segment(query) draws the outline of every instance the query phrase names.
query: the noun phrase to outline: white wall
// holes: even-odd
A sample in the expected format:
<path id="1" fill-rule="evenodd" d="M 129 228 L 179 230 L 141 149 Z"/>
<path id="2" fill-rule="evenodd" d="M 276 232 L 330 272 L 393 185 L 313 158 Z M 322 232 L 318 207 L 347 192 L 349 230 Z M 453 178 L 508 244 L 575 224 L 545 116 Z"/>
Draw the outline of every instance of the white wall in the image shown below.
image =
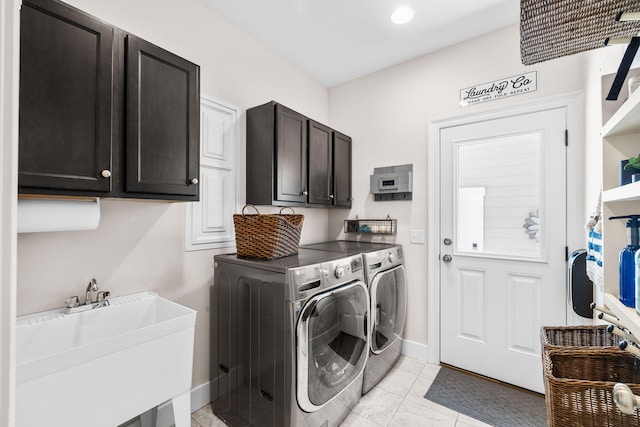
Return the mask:
<path id="1" fill-rule="evenodd" d="M 369 218 L 384 217 L 388 214 L 399 220 L 397 240 L 405 249 L 406 264 L 409 286 L 409 303 L 405 339 L 427 346 L 427 259 L 439 254 L 427 254 L 427 245 L 409 244 L 409 229 L 427 229 L 427 146 L 435 141 L 428 141 L 428 122 L 433 119 L 475 113 L 504 107 L 558 94 L 584 90 L 585 85 L 584 54 L 566 57 L 526 67 L 520 63 L 519 26 L 514 25 L 356 80 L 329 89 L 329 110 L 331 123 L 353 137 L 354 168 L 353 175 L 355 201 L 349 217 Z M 538 70 L 538 88 L 535 92 L 462 108 L 458 105 L 460 89 L 533 70 Z M 375 167 L 414 163 L 413 200 L 406 202 L 374 202 L 369 192 L 368 177 Z M 341 222 L 348 213 L 330 212 L 330 231 L 339 235 Z M 572 224 L 581 228 L 584 224 Z"/>
<path id="2" fill-rule="evenodd" d="M 214 254 L 232 252 L 233 248 L 218 250 L 183 252 L 185 203 L 145 202 L 118 200 L 103 200 L 101 225 L 94 231 L 85 231 L 18 235 L 18 284 L 17 295 L 18 315 L 62 306 L 68 296 L 82 294 L 90 278 L 95 277 L 101 289 L 110 290 L 114 296 L 145 290 L 155 290 L 161 295 L 198 311 L 196 333 L 193 385 L 203 384 L 209 380 L 209 288 L 212 283 Z M 238 144 L 238 199 L 243 204 L 245 197 L 245 109 L 274 99 L 319 121 L 328 123 L 328 93 L 324 87 L 221 17 L 199 0 L 114 0 L 97 2 L 92 0 L 68 0 L 71 4 L 103 20 L 126 30 L 201 65 L 201 92 L 239 107 Z M 327 240 L 327 211 L 323 209 L 298 209 L 306 216 L 301 240 L 304 244 Z M 264 207 L 260 211 L 269 212 L 276 209 Z"/>

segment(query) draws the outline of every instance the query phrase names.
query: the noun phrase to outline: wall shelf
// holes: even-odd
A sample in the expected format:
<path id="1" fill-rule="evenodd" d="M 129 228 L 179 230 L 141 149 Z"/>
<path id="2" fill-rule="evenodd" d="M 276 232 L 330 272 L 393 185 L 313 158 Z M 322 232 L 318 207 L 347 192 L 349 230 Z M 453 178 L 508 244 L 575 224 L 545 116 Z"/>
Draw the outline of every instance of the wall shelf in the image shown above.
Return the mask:
<path id="1" fill-rule="evenodd" d="M 388 217 L 385 219 L 364 219 L 344 220 L 344 232 L 347 233 L 376 234 L 380 234 L 395 235 L 397 232 L 397 220 Z"/>
<path id="2" fill-rule="evenodd" d="M 603 297 L 603 302 L 619 319 L 621 323 L 625 325 L 634 336 L 640 337 L 640 317 L 636 312 L 634 308 L 627 307 L 621 303 L 617 297 L 610 293 L 605 293 Z"/>
<path id="3" fill-rule="evenodd" d="M 608 137 L 626 134 L 640 133 L 640 90 L 636 90 L 603 126 L 601 130 L 602 137 Z"/>
<path id="4" fill-rule="evenodd" d="M 640 201 L 640 181 L 632 183 L 610 189 L 603 192 L 603 202 L 630 201 Z"/>

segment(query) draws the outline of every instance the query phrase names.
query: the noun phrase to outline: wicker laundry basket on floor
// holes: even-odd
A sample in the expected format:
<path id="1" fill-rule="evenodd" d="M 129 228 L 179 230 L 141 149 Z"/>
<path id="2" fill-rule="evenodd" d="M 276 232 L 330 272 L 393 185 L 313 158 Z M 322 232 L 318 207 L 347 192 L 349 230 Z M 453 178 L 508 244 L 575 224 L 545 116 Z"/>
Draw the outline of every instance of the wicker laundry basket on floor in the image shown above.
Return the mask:
<path id="1" fill-rule="evenodd" d="M 596 350 L 603 347 L 608 347 L 617 349 L 621 338 L 612 333 L 607 331 L 607 326 L 603 325 L 585 326 L 541 327 L 541 344 L 544 351 L 563 349 L 590 350 Z"/>
<path id="2" fill-rule="evenodd" d="M 553 427 L 615 427 L 640 426 L 640 416 L 636 410 L 633 415 L 623 414 L 617 407 L 613 399 L 613 386 L 619 382 L 627 384 L 635 394 L 640 394 L 640 361 L 634 356 L 621 350 L 604 347 L 594 350 L 558 349 L 543 352 L 543 356 L 548 426 Z"/>

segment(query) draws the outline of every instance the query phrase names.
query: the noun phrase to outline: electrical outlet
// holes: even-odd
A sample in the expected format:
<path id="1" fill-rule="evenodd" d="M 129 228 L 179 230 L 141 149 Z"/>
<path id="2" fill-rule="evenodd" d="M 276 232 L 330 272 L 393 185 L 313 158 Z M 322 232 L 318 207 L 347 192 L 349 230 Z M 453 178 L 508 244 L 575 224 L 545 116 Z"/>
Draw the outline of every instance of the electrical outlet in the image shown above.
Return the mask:
<path id="1" fill-rule="evenodd" d="M 417 244 L 424 244 L 424 230 L 410 230 L 410 243 Z"/>

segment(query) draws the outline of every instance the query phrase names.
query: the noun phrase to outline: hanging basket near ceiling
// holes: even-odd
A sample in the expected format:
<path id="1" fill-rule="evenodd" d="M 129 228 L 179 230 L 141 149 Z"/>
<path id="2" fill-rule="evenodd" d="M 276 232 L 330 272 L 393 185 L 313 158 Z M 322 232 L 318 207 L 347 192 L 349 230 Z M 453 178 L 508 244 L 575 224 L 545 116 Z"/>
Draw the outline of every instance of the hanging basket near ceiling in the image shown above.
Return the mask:
<path id="1" fill-rule="evenodd" d="M 640 28 L 640 21 L 617 22 L 615 17 L 622 12 L 640 12 L 640 0 L 521 0 L 520 22 L 521 44 L 521 57 L 523 65 L 529 65 L 605 46 L 605 38 L 626 38 L 638 35 Z"/>

